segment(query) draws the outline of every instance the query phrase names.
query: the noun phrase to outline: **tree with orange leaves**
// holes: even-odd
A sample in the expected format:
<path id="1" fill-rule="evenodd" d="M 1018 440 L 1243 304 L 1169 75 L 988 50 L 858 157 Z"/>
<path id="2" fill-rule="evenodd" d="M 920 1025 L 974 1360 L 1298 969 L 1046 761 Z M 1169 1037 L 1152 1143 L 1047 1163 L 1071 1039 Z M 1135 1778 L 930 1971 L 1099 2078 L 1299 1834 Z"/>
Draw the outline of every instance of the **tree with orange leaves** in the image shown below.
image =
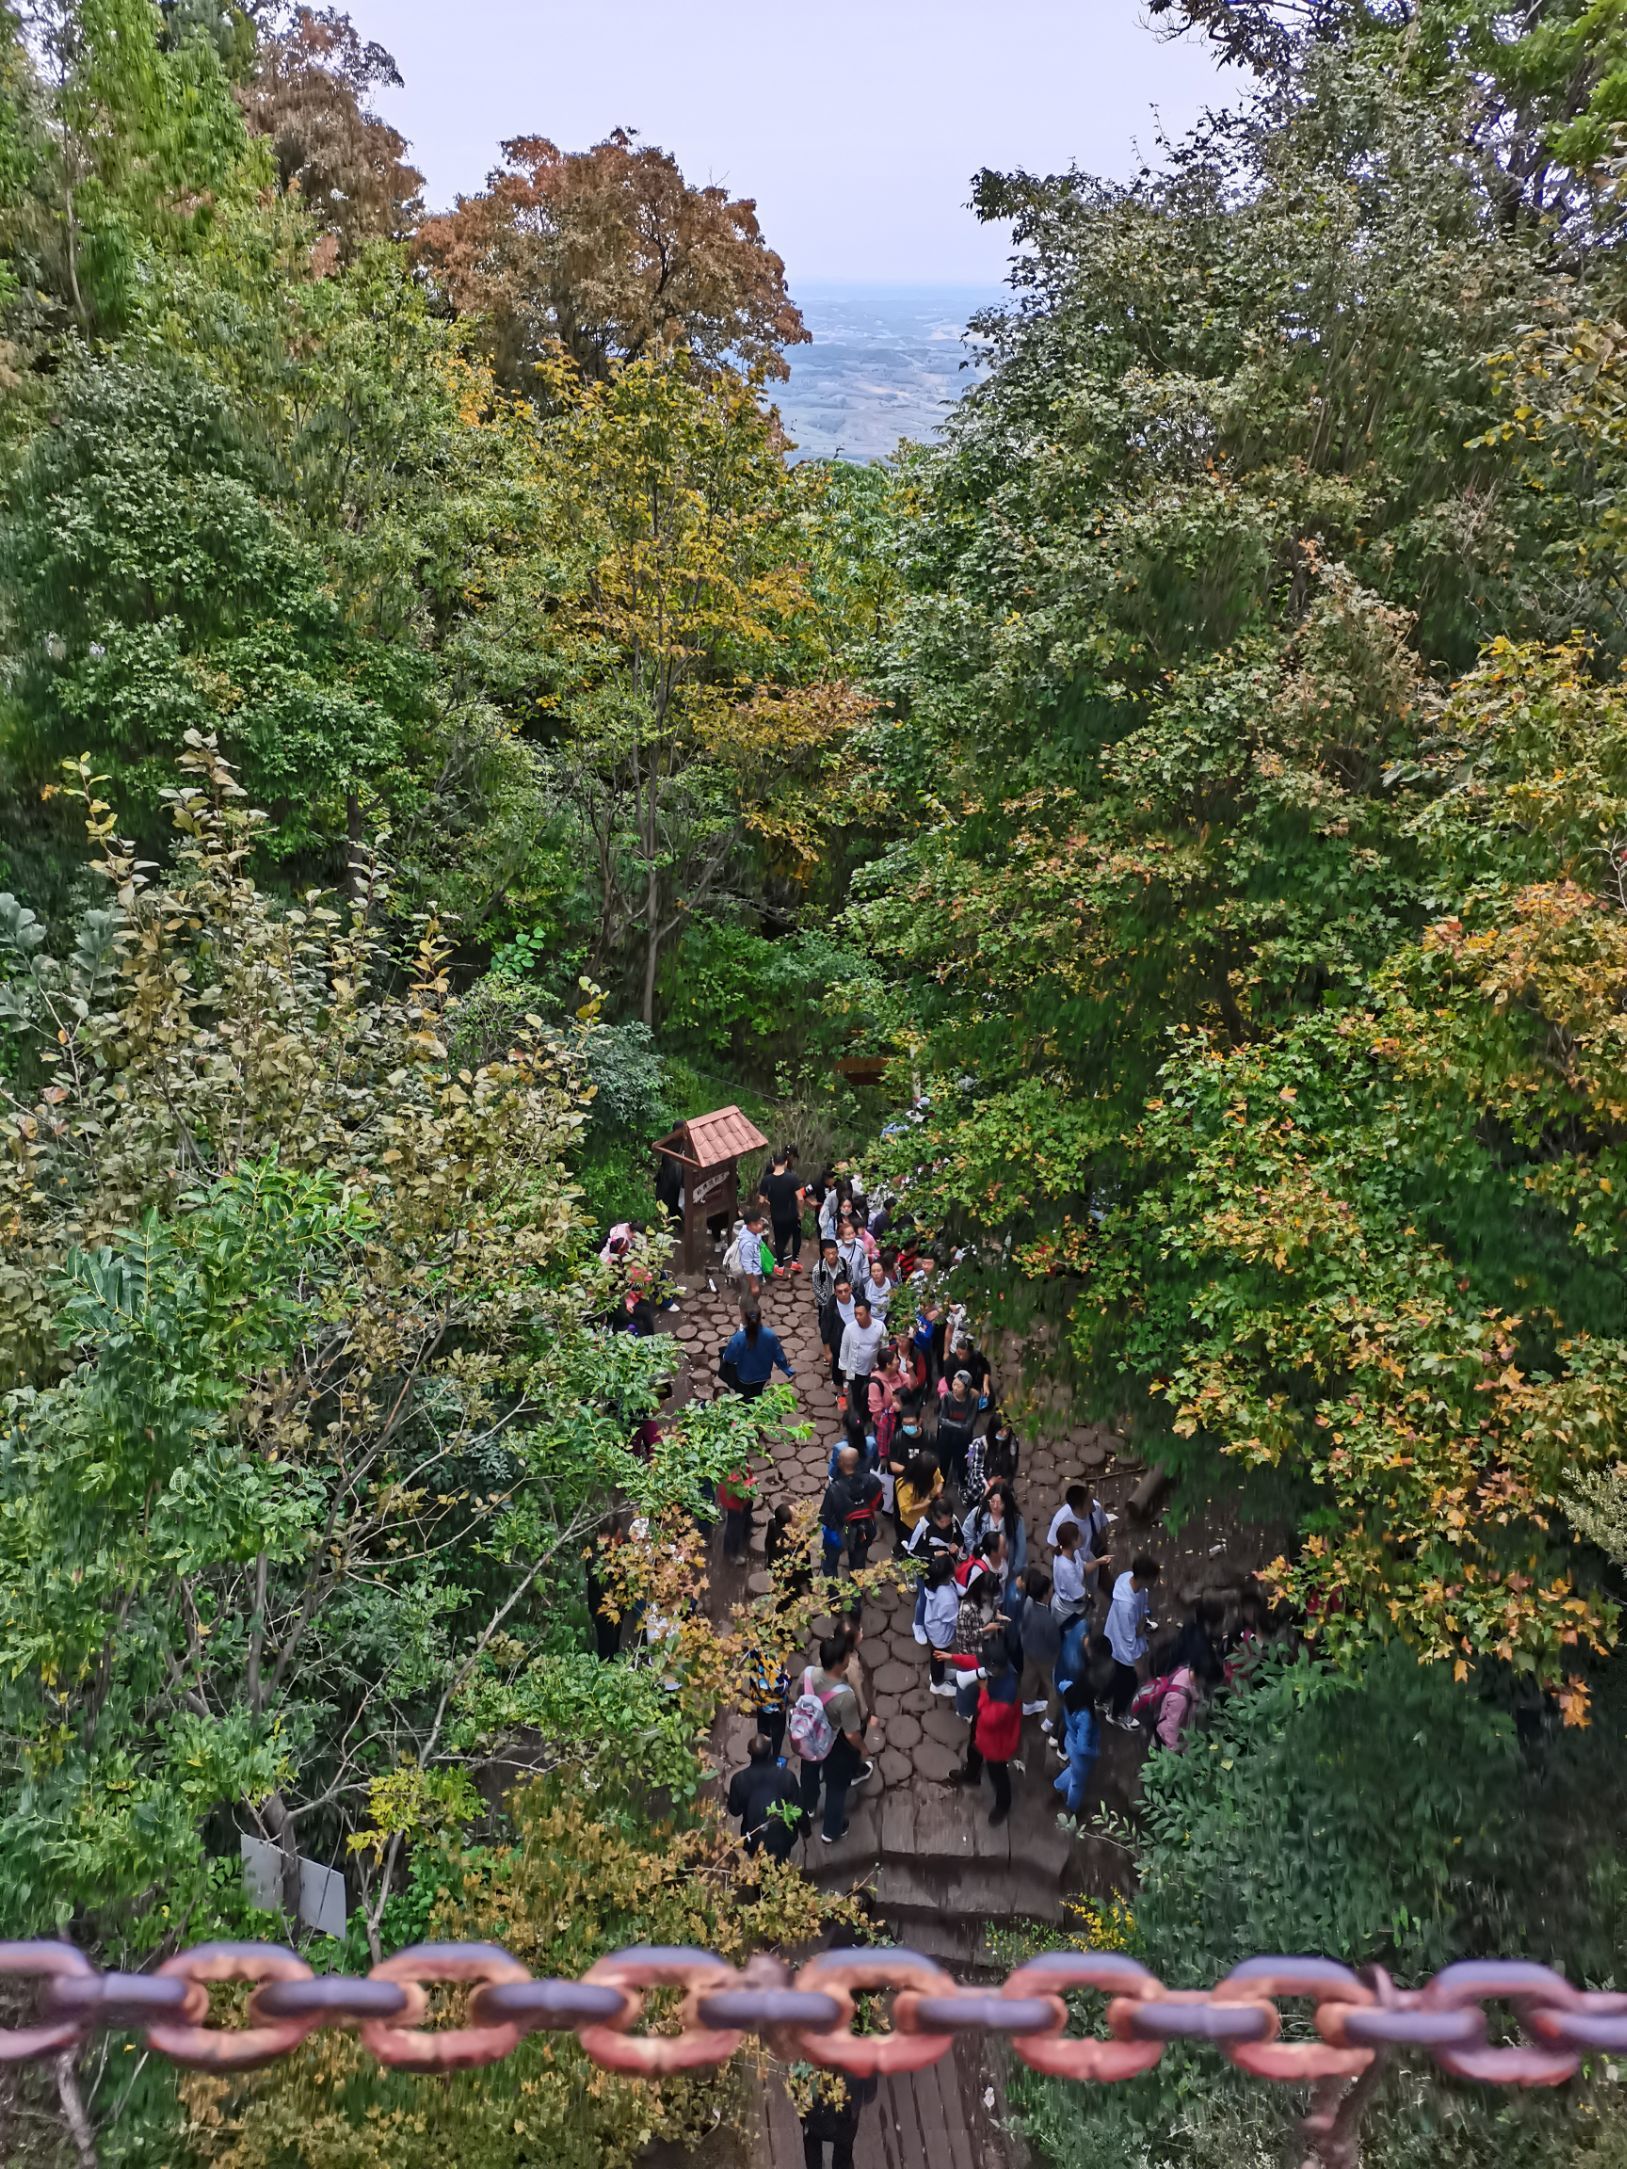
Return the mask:
<path id="1" fill-rule="evenodd" d="M 783 262 L 763 241 L 754 201 L 731 198 L 723 187 L 690 185 L 671 154 L 619 128 L 587 152 L 565 153 L 542 136 L 509 139 L 483 193 L 459 198 L 452 212 L 426 220 L 419 234 L 419 256 L 453 308 L 484 320 L 493 361 L 505 383 L 535 389 L 534 370 L 553 344 L 561 345 L 585 377 L 603 381 L 614 363 L 680 344 L 709 364 L 732 358 L 773 378 L 787 375 L 782 349 L 809 337 L 786 288 Z"/>
<path id="2" fill-rule="evenodd" d="M 328 238 L 328 253 L 348 262 L 369 238 L 401 239 L 413 228 L 422 209 L 422 175 L 406 161 L 406 139 L 368 107 L 374 89 L 401 87 L 394 57 L 375 41 L 362 41 L 348 15 L 338 9 L 298 6 L 284 24 L 261 32 L 252 79 L 238 94 L 250 130 L 269 139 L 283 190 L 296 193 Z"/>

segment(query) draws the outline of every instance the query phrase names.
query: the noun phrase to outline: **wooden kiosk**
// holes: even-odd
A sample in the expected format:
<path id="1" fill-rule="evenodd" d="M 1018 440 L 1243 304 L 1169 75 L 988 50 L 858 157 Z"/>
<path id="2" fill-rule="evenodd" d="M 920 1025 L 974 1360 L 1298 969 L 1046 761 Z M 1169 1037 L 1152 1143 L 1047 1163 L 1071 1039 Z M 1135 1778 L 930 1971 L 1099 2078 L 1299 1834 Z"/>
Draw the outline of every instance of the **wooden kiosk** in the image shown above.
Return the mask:
<path id="1" fill-rule="evenodd" d="M 655 1142 L 653 1151 L 676 1164 L 682 1183 L 682 1263 L 685 1271 L 698 1271 L 706 1263 L 708 1221 L 719 1216 L 733 1217 L 738 1207 L 738 1160 L 744 1154 L 767 1150 L 768 1141 L 735 1105 L 682 1121 L 669 1135 Z"/>

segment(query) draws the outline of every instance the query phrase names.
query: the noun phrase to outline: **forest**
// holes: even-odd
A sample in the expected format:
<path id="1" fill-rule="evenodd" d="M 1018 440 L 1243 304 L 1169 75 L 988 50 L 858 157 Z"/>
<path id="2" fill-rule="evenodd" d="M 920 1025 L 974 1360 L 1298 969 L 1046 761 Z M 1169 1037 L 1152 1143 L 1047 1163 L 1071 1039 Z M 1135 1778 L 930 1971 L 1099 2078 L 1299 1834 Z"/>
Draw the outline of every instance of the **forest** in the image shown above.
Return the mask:
<path id="1" fill-rule="evenodd" d="M 804 323 L 751 200 L 690 181 L 652 136 L 505 141 L 483 189 L 438 212 L 377 101 L 396 64 L 347 14 L 274 0 L 0 0 L 0 1935 L 58 1936 L 132 1971 L 208 1937 L 265 1935 L 358 1969 L 429 1935 L 499 1941 L 540 1972 L 638 1941 L 749 1953 L 810 1942 L 843 1908 L 791 1865 L 746 1852 L 709 1797 L 712 1732 L 776 1633 L 791 1650 L 818 1604 L 689 1616 L 707 1571 L 696 1511 L 794 1416 L 789 1390 L 669 1403 L 674 1343 L 605 1329 L 621 1298 L 607 1231 L 656 1217 L 649 1143 L 683 1117 L 730 1102 L 815 1164 L 861 1165 L 932 1233 L 955 1300 L 1019 1359 L 1032 1406 L 1113 1425 L 1171 1477 L 1174 1524 L 1212 1506 L 1287 1535 L 1261 1575 L 1302 1649 L 1146 1775 L 1103 1931 L 1171 1979 L 1210 1982 L 1256 1950 L 1315 1951 L 1415 1979 L 1460 1955 L 1521 1954 L 1596 1989 L 1627 1989 L 1627 1687 L 1617 1646 L 1627 1551 L 1627 0 L 1147 0 L 1152 31 L 1223 55 L 1234 98 L 1133 177 L 984 170 L 972 209 L 1013 241 L 1007 300 L 976 323 L 989 359 L 935 441 L 868 466 L 796 458 L 774 404 Z M 739 2118 L 739 2074 L 611 2080 L 562 2035 L 445 2082 L 380 2075 L 335 2031 L 280 2067 L 223 2080 L 96 2040 L 0 2077 L 0 2157 L 38 2169 L 626 2166 Z M 1292 2142 L 1294 2104 L 1183 2048 L 1134 2089 L 1013 2083 L 1023 2141 L 1054 2168 L 1268 2169 Z M 1625 2169 L 1618 2066 L 1601 2056 L 1552 2095 L 1490 2094 L 1407 2071 L 1369 2112 L 1361 2159 L 1379 2169 Z M 598 1661 L 591 1614 L 607 1516 L 628 1509 L 665 1534 L 623 1597 L 685 1618 L 659 1661 Z M 298 1857 L 344 1863 L 351 1904 L 342 1942 L 298 1928 Z M 246 1890 L 242 1838 L 281 1856 L 282 1910 Z"/>

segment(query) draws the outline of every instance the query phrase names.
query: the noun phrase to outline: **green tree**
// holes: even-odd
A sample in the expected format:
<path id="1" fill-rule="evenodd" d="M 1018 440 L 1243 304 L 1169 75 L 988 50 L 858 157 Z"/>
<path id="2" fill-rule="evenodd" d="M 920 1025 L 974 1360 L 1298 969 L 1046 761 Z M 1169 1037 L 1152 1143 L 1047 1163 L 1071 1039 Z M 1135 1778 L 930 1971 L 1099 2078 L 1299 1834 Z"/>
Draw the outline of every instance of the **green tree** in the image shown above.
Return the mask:
<path id="1" fill-rule="evenodd" d="M 667 943 L 731 881 L 748 841 L 806 879 L 819 864 L 829 806 L 842 778 L 851 733 L 869 706 L 842 678 L 814 673 L 829 658 L 797 653 L 804 624 L 815 612 L 806 577 L 799 493 L 784 464 L 779 435 L 751 385 L 726 371 L 693 371 L 681 360 L 638 360 L 595 383 L 562 364 L 552 374 L 558 416 L 546 425 L 543 487 L 555 558 L 541 567 L 555 628 L 546 707 L 559 718 L 547 765 L 552 789 L 574 808 L 589 846 L 597 903 L 592 975 L 631 947 L 642 1020 L 653 1025 L 660 959 Z"/>
<path id="2" fill-rule="evenodd" d="M 1195 1476 L 1216 1451 L 1288 1474 L 1303 1526 L 1279 1579 L 1340 1639 L 1401 1627 L 1428 1655 L 1535 1670 L 1585 1714 L 1578 1656 L 1610 1641 L 1613 1609 L 1565 1538 L 1559 1506 L 1573 1472 L 1620 1458 L 1623 1367 L 1611 1117 L 1619 903 L 1601 877 L 1613 813 L 1615 594 L 1579 575 L 1597 521 L 1578 458 L 1567 474 L 1511 383 L 1528 326 L 1568 324 L 1614 276 L 1541 221 L 1505 216 L 1502 169 L 1478 136 L 1483 87 L 1454 44 L 1429 45 L 1430 9 L 1205 9 L 1219 28 L 1269 39 L 1259 90 L 1130 186 L 984 175 L 978 203 L 1026 242 L 1015 307 L 989 324 L 995 363 L 914 479 L 903 606 L 888 673 L 902 721 L 878 739 L 877 786 L 908 818 L 861 888 L 860 924 L 894 995 L 892 1031 L 931 1098 L 929 1131 L 894 1148 L 922 1212 L 974 1247 L 963 1279 L 1000 1322 L 1042 1319 L 1093 1412 L 1129 1419 Z M 1517 645 L 1458 687 L 1446 685 L 1501 636 Z M 1533 769 L 1573 808 L 1561 837 Z M 1541 648 L 1574 605 L 1572 649 Z"/>
<path id="3" fill-rule="evenodd" d="M 1224 1696 L 1185 1753 L 1152 1756 L 1136 1826 L 1103 1817 L 1101 1827 L 1130 1847 L 1138 1881 L 1116 1917 L 1131 1950 L 1171 1987 L 1209 1986 L 1246 1958 L 1265 1952 L 1325 1954 L 1354 1966 L 1380 1962 L 1408 1986 L 1457 1958 L 1510 1949 L 1556 1955 L 1542 1913 L 1587 1903 L 1598 1833 L 1573 1822 L 1565 1867 L 1551 1879 L 1531 1876 L 1529 1841 L 1547 1825 L 1545 1796 L 1570 1791 L 1570 1771 L 1524 1763 L 1509 1721 L 1394 1645 L 1376 1647 L 1349 1672 L 1269 1653 L 1245 1688 Z M 1083 2088 L 1023 2076 L 1016 2094 L 1025 2129 L 1060 2169 L 1113 2157 L 1167 2169 L 1262 2169 L 1284 2160 L 1309 2101 L 1306 2088 L 1267 2086 L 1228 2069 L 1211 2046 L 1169 2047 L 1154 2073 L 1123 2087 Z M 1416 2067 L 1386 2076 L 1361 2117 L 1360 2159 L 1374 2169 L 1421 2169 L 1494 2160 L 1521 2169 L 1565 2169 L 1599 2133 L 1619 2145 L 1622 2125 L 1613 2086 L 1585 2081 L 1553 2101 L 1458 2087 Z M 1597 1938 L 1564 1922 L 1564 1960 L 1582 1977 L 1611 1951 L 1620 1905 L 1603 1903 Z M 1586 1738 L 1575 1754 L 1586 1783 L 1608 1786 L 1621 1747 L 1613 1724 Z M 1296 2005 L 1283 2004 L 1285 2037 L 1305 2037 Z"/>
<path id="4" fill-rule="evenodd" d="M 355 2041 L 331 2032 L 315 2039 L 287 2063 L 230 2084 L 199 2076 L 186 2082 L 192 2140 L 218 2169 L 330 2169 L 336 2158 L 359 2169 L 429 2169 L 451 2157 L 499 2169 L 523 2169 L 542 2158 L 575 2169 L 631 2169 L 656 2143 L 687 2151 L 720 2141 L 719 2123 L 741 2108 L 739 2079 L 732 2071 L 680 2074 L 657 2081 L 621 2078 L 591 2066 L 571 2036 L 534 2035 L 499 2065 L 433 2082 L 409 2075 L 385 2075 Z M 589 1802 L 556 1780 L 544 1780 L 515 1795 L 515 1841 L 471 1860 L 435 1901 L 428 1927 L 434 1935 L 500 1943 L 539 1974 L 577 1977 L 597 1956 L 626 1945 L 698 1944 L 740 1965 L 759 1947 L 806 1943 L 831 1905 L 795 1868 L 745 1858 L 714 1812 L 688 1824 L 651 1823 L 639 1804 L 611 1786 Z"/>

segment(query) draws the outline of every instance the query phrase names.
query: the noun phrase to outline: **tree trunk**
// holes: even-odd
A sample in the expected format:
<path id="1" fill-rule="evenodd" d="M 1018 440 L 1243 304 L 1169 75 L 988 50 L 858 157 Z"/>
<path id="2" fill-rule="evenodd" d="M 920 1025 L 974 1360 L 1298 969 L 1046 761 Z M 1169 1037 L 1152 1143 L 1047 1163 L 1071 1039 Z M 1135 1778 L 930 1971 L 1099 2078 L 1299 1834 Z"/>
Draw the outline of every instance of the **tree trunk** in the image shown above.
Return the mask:
<path id="1" fill-rule="evenodd" d="M 360 855 L 366 840 L 359 794 L 352 788 L 346 794 L 347 854 L 346 889 L 353 901 L 360 899 L 364 893 L 365 881 L 360 865 Z"/>
<path id="2" fill-rule="evenodd" d="M 646 1026 L 653 1031 L 656 978 L 661 932 L 659 913 L 659 879 L 653 851 L 647 863 L 646 912 L 646 948 L 642 1006 L 641 1015 Z"/>
<path id="3" fill-rule="evenodd" d="M 266 1800 L 261 1811 L 264 1822 L 277 1841 L 281 1852 L 281 1908 L 292 1926 L 298 1925 L 301 1878 L 299 1858 L 294 1828 L 281 1793 L 273 1792 Z"/>

